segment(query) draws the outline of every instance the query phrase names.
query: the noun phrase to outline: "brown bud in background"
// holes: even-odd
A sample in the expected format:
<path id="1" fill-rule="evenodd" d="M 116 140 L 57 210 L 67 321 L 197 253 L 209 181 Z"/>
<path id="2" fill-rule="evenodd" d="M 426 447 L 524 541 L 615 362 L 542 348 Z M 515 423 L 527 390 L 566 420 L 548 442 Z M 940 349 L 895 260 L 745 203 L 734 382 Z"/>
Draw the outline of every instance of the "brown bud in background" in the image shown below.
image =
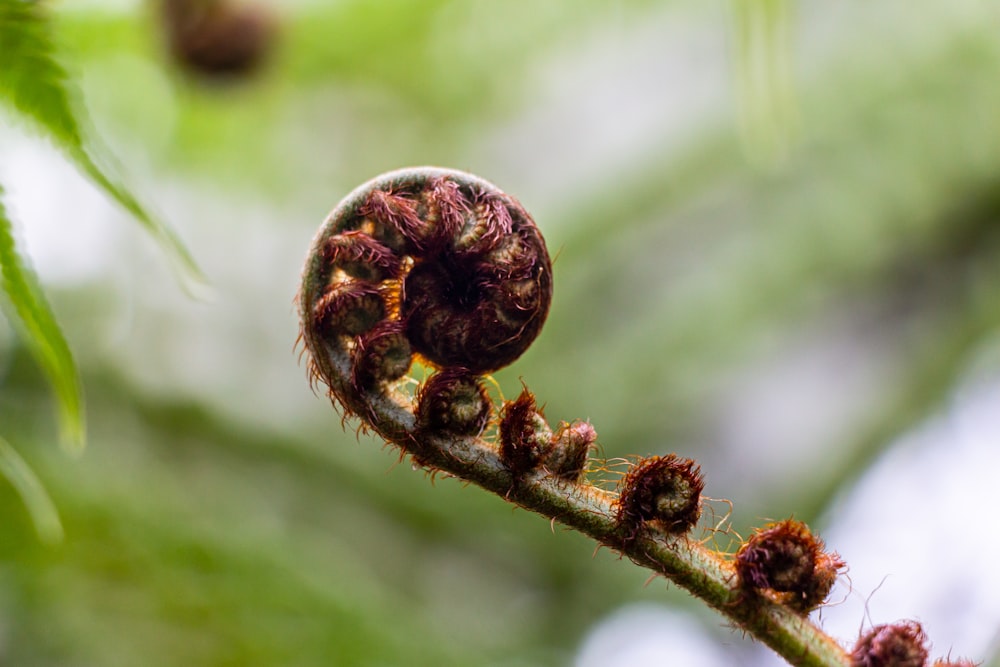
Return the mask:
<path id="1" fill-rule="evenodd" d="M 489 420 L 492 404 L 484 387 L 477 377 L 465 369 L 451 368 L 435 373 L 418 391 L 416 415 L 418 428 L 425 431 L 442 432 L 459 435 L 475 435 L 482 432 Z"/>
<path id="2" fill-rule="evenodd" d="M 191 72 L 214 78 L 243 76 L 257 69 L 273 49 L 278 28 L 275 18 L 262 7 L 238 5 L 229 0 L 164 0 L 162 5 L 164 24 L 170 50 L 177 62 Z"/>
<path id="3" fill-rule="evenodd" d="M 861 637 L 850 654 L 852 667 L 924 667 L 928 658 L 927 639 L 919 623 L 912 621 L 902 621 L 898 623 L 875 626 Z"/>
<path id="4" fill-rule="evenodd" d="M 578 421 L 570 423 L 562 422 L 552 438 L 551 443 L 544 456 L 542 463 L 549 472 L 565 480 L 575 482 L 579 480 L 585 468 L 589 453 L 596 443 L 597 434 L 590 422 Z"/>
<path id="5" fill-rule="evenodd" d="M 653 521 L 669 533 L 679 534 L 688 532 L 697 522 L 700 516 L 700 497 L 704 485 L 700 470 L 695 461 L 670 454 L 662 457 L 656 456 L 640 460 L 628 472 L 620 485 L 617 518 L 622 525 L 630 527 L 634 536 L 640 524 Z"/>
<path id="6" fill-rule="evenodd" d="M 519 477 L 537 468 L 552 440 L 552 432 L 543 415 L 537 408 L 534 396 L 525 386 L 516 400 L 505 402 L 500 416 L 499 427 L 501 460 L 515 477 Z"/>

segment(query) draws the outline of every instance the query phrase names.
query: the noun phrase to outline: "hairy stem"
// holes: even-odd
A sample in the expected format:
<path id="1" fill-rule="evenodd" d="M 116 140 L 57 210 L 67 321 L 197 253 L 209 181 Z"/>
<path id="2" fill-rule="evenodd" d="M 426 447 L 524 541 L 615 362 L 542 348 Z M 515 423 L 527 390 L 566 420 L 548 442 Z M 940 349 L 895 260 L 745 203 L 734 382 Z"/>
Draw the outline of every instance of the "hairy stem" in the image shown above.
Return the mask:
<path id="1" fill-rule="evenodd" d="M 306 263 L 299 298 L 301 334 L 314 384 L 325 384 L 334 405 L 410 455 L 417 465 L 479 485 L 518 505 L 575 529 L 682 587 L 730 619 L 732 625 L 768 645 L 794 665 L 831 667 L 858 664 L 840 645 L 807 620 L 809 611 L 823 603 L 844 564 L 836 554 L 827 553 L 805 525 L 789 519 L 757 532 L 734 557 L 712 550 L 690 536 L 700 516 L 703 481 L 697 462 L 672 455 L 646 458 L 632 464 L 614 493 L 589 481 L 586 472 L 586 458 L 598 435 L 587 422 L 563 423 L 556 432 L 547 425 L 529 389 L 497 409 L 481 381 L 483 375 L 511 363 L 531 344 L 546 318 L 552 291 L 552 264 L 534 220 L 515 199 L 474 175 L 435 168 L 416 168 L 387 173 L 357 188 L 336 207 L 321 227 Z M 435 371 L 413 396 L 402 390 L 414 359 Z"/>
<path id="2" fill-rule="evenodd" d="M 523 507 L 587 535 L 638 564 L 659 573 L 718 611 L 737 627 L 772 648 L 792 665 L 807 667 L 850 666 L 851 660 L 845 649 L 806 618 L 762 596 L 749 596 L 739 587 L 732 560 L 683 535 L 673 536 L 648 525 L 635 536 L 625 535 L 614 511 L 615 494 L 595 486 L 564 481 L 541 472 L 516 479 L 502 462 L 495 444 L 481 437 L 460 437 L 419 433 L 405 395 L 373 393 L 358 396 L 360 404 L 344 406 L 365 416 L 365 423 L 386 439 L 413 456 L 421 465 L 473 483 Z M 312 357 L 318 374 L 330 383 L 331 396 L 346 397 L 354 393 L 344 378 L 350 377 L 350 360 L 344 348 L 323 340 L 321 347 L 324 353 Z"/>

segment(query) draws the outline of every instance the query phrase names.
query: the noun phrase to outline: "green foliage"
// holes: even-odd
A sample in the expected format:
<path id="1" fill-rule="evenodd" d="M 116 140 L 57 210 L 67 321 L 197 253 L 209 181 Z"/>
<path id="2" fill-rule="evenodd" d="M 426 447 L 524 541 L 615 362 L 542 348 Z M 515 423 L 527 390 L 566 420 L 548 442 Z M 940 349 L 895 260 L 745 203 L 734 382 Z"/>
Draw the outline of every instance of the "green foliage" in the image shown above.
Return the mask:
<path id="1" fill-rule="evenodd" d="M 37 362 L 45 372 L 55 392 L 58 402 L 63 443 L 75 450 L 83 449 L 86 433 L 83 405 L 82 387 L 72 355 L 51 309 L 33 273 L 25 264 L 18 252 L 13 235 L 12 225 L 2 201 L 3 191 L 0 187 L 0 265 L 3 292 L 9 301 L 13 320 L 23 332 L 25 339 Z"/>
<path id="2" fill-rule="evenodd" d="M 191 256 L 171 230 L 149 212 L 125 186 L 99 165 L 94 156 L 100 153 L 95 142 L 84 137 L 82 113 L 72 103 L 72 88 L 65 70 L 57 61 L 47 14 L 39 5 L 18 0 L 0 0 L 0 99 L 17 114 L 31 121 L 61 149 L 79 169 L 130 213 L 167 253 L 187 288 L 193 292 L 205 289 L 205 280 Z M 18 252 L 11 221 L 2 202 L 3 190 L 0 186 L 0 264 L 3 291 L 14 323 L 23 335 L 37 362 L 45 372 L 56 394 L 62 443 L 77 452 L 83 449 L 86 439 L 82 386 L 70 349 L 36 278 Z M 29 468 L 6 441 L 0 441 L 0 470 L 21 494 L 43 540 L 58 540 L 61 530 L 57 515 L 43 488 Z"/>
<path id="3" fill-rule="evenodd" d="M 11 445 L 0 436 L 0 472 L 14 487 L 25 503 L 39 537 L 48 544 L 59 543 L 63 538 L 63 528 L 56 508 L 44 487 L 30 467 Z"/>
<path id="4" fill-rule="evenodd" d="M 205 288 L 205 279 L 193 259 L 173 231 L 141 205 L 135 196 L 103 167 L 95 157 L 101 153 L 95 141 L 85 136 L 81 112 L 71 103 L 71 87 L 65 70 L 56 59 L 47 16 L 39 5 L 18 0 L 0 0 L 0 99 L 26 118 L 32 121 L 55 142 L 77 166 L 83 172 L 133 216 L 168 254 L 186 287 L 193 292 Z"/>
<path id="5" fill-rule="evenodd" d="M 790 0 L 731 0 L 734 19 L 735 61 L 738 107 L 741 133 L 747 152 L 755 159 L 764 163 L 773 162 L 786 156 L 799 121 L 793 92 L 791 66 L 792 58 L 790 28 L 794 3 Z"/>
<path id="6" fill-rule="evenodd" d="M 46 20 L 40 7 L 35 4 L 13 0 L 3 0 L 0 4 L 0 88 L 6 103 L 10 104 L 20 113 L 32 119 L 47 131 L 64 148 L 79 149 L 84 143 L 76 119 L 71 109 L 66 89 L 66 72 L 55 60 Z"/>

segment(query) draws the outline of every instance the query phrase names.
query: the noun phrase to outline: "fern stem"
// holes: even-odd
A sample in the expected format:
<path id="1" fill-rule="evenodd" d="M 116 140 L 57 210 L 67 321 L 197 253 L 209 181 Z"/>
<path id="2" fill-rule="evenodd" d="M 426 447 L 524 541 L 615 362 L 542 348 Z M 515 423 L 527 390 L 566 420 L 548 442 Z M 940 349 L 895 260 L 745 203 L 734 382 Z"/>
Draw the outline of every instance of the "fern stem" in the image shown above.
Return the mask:
<path id="1" fill-rule="evenodd" d="M 806 599 L 821 603 L 842 564 L 837 558 L 823 575 L 815 557 L 820 545 L 801 524 L 795 534 L 809 541 L 806 580 L 798 587 L 753 585 L 731 556 L 713 551 L 688 535 L 698 516 L 702 481 L 696 463 L 673 456 L 652 457 L 632 466 L 616 493 L 591 483 L 575 461 L 597 438 L 590 425 L 551 432 L 527 390 L 501 408 L 497 437 L 483 435 L 496 410 L 479 381 L 479 375 L 512 362 L 531 342 L 546 316 L 551 288 L 551 265 L 535 225 L 517 202 L 481 179 L 459 172 L 425 168 L 388 173 L 358 188 L 336 207 L 316 238 L 304 270 L 299 305 L 311 379 L 327 386 L 334 405 L 410 455 L 415 463 L 436 474 L 443 473 L 477 485 L 523 507 L 580 532 L 677 584 L 728 618 L 733 625 L 774 649 L 793 665 L 816 667 L 851 666 L 847 652 L 807 618 Z M 400 390 L 399 380 L 415 355 L 438 370 L 413 397 Z M 767 555 L 788 542 L 780 527 L 754 537 L 761 541 L 777 536 L 751 565 L 765 578 L 774 566 Z"/>

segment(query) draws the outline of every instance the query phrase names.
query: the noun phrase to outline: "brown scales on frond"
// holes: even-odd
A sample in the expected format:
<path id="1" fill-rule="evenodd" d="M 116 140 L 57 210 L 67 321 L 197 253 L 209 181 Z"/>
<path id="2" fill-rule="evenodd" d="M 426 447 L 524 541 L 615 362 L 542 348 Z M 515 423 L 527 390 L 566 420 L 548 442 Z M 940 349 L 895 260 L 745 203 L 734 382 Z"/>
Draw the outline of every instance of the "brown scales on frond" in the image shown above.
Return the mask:
<path id="1" fill-rule="evenodd" d="M 380 190 L 373 190 L 359 210 L 362 215 L 382 224 L 389 225 L 405 239 L 416 246 L 418 250 L 422 248 L 419 243 L 423 222 L 417 212 L 417 203 L 411 197 Z"/>
<path id="2" fill-rule="evenodd" d="M 444 177 L 440 177 L 431 181 L 424 192 L 424 199 L 426 203 L 428 221 L 432 229 L 428 245 L 432 247 L 439 247 L 455 239 L 462 230 L 465 224 L 466 218 L 470 211 L 469 204 L 457 183 Z"/>
<path id="3" fill-rule="evenodd" d="M 513 232 L 513 220 L 510 212 L 501 198 L 494 193 L 480 192 L 474 198 L 472 209 L 474 215 L 456 242 L 457 247 L 465 251 L 476 254 L 481 254 L 489 251 L 497 247 L 501 240 Z"/>
<path id="4" fill-rule="evenodd" d="M 316 303 L 314 310 L 314 321 L 319 330 L 329 335 L 357 336 L 369 330 L 385 316 L 386 305 L 378 286 L 359 282 L 345 282 L 331 286 Z"/>
<path id="5" fill-rule="evenodd" d="M 330 264 L 343 271 L 350 277 L 376 283 L 385 280 L 399 278 L 402 268 L 402 259 L 389 248 L 366 233 L 354 229 L 330 237 L 323 247 L 324 257 Z"/>

